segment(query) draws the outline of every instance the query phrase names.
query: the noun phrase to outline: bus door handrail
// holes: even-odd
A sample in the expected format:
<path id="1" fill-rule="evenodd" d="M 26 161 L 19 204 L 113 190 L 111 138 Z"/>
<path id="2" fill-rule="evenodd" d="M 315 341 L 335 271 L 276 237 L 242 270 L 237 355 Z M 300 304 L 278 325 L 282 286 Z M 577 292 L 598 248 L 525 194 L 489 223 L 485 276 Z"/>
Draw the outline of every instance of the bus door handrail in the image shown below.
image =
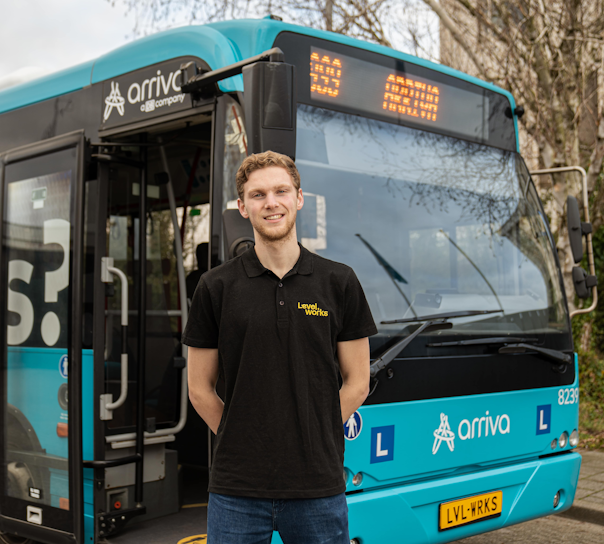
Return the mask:
<path id="1" fill-rule="evenodd" d="M 179 290 L 181 325 L 183 331 L 187 322 L 188 316 L 188 305 L 186 291 L 186 285 L 183 258 L 182 242 L 178 234 L 180 230 L 176 210 L 176 202 L 174 194 L 173 185 L 166 154 L 165 147 L 160 140 L 160 150 L 163 166 L 168 176 L 167 191 L 174 233 L 175 248 Z M 187 347 L 182 345 L 182 355 L 185 360 L 185 366 L 182 370 L 181 380 L 180 416 L 176 426 L 157 430 L 153 432 L 144 432 L 145 443 L 150 438 L 174 435 L 180 432 L 185 426 L 187 421 L 188 395 L 187 362 L 188 358 Z M 122 433 L 124 434 L 105 436 L 106 443 L 112 444 L 118 442 L 130 441 L 136 439 L 136 433 Z"/>
<path id="2" fill-rule="evenodd" d="M 140 463 L 142 460 L 142 456 L 138 454 L 134 454 L 129 456 L 121 458 L 106 460 L 84 460 L 82 465 L 86 468 L 92 468 L 96 469 L 101 468 L 110 468 L 127 464 L 136 463 Z"/>
<path id="3" fill-rule="evenodd" d="M 569 166 L 567 167 L 559 167 L 536 170 L 529 173 L 532 175 L 544 175 L 549 174 L 575 171 L 580 173 L 582 177 L 582 190 L 584 214 L 586 223 L 590 223 L 588 194 L 587 181 L 587 175 L 585 169 L 580 166 Z M 586 248 L 590 273 L 592 276 L 596 276 L 593 251 L 592 234 L 588 233 L 586 236 Z M 597 286 L 592 286 L 592 303 L 588 308 L 578 309 L 569 314 L 571 319 L 576 315 L 592 312 L 596 308 L 598 300 L 597 290 Z"/>
<path id="4" fill-rule="evenodd" d="M 149 317 L 182 317 L 182 312 L 179 310 L 147 310 L 145 314 Z M 122 311 L 121 310 L 114 310 L 109 309 L 105 310 L 105 316 L 121 315 Z M 128 315 L 138 316 L 139 311 L 135 310 L 128 310 Z"/>
<path id="5" fill-rule="evenodd" d="M 102 257 L 102 262 L 101 281 L 105 283 L 112 283 L 114 274 L 119 277 L 121 284 L 121 320 L 122 332 L 121 373 L 120 395 L 116 401 L 112 401 L 112 394 L 105 394 L 101 395 L 101 420 L 110 420 L 113 416 L 112 411 L 123 405 L 127 397 L 128 387 L 128 356 L 127 352 L 128 306 L 128 281 L 126 276 L 123 271 L 113 266 L 114 262 L 113 257 Z"/>

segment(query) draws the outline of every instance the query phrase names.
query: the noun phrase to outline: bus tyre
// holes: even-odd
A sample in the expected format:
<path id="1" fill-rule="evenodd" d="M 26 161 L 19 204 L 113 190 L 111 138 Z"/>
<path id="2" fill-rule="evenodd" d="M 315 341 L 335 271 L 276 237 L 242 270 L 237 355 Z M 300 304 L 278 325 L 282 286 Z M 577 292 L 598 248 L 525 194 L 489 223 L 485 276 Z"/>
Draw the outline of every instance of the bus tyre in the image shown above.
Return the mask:
<path id="1" fill-rule="evenodd" d="M 35 541 L 28 538 L 12 534 L 0 532 L 0 544 L 35 544 Z"/>
<path id="2" fill-rule="evenodd" d="M 32 475 L 27 465 L 21 462 L 10 462 L 7 467 L 8 477 L 7 496 L 26 500 L 30 500 L 29 495 L 29 491 L 30 487 L 34 487 Z"/>

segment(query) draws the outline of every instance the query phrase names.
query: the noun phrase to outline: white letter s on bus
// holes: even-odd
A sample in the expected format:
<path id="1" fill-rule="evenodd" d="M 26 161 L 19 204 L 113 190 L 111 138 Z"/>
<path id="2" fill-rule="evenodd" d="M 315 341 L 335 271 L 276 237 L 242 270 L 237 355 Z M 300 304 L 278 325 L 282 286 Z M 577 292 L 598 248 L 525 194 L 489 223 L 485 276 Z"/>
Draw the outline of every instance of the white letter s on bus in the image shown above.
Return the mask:
<path id="1" fill-rule="evenodd" d="M 29 284 L 33 270 L 33 265 L 23 260 L 11 260 L 8 265 L 8 286 L 7 309 L 20 315 L 20 323 L 17 325 L 8 325 L 7 330 L 7 341 L 8 345 L 19 345 L 26 341 L 32 332 L 34 321 L 34 311 L 32 303 L 28 297 L 22 293 L 14 291 L 9 287 L 13 279 L 17 279 Z"/>

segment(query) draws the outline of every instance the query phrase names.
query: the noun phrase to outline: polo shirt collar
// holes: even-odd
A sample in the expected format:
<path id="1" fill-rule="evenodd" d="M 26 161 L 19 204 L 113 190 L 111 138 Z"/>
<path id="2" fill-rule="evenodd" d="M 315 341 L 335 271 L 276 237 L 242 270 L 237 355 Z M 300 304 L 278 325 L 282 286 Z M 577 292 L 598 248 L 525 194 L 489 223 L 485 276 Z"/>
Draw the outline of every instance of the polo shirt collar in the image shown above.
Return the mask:
<path id="1" fill-rule="evenodd" d="M 300 244 L 299 244 L 301 251 L 300 256 L 296 264 L 292 270 L 301 275 L 308 275 L 312 274 L 313 270 L 313 254 L 305 248 Z"/>
<path id="2" fill-rule="evenodd" d="M 262 265 L 258 258 L 254 248 L 253 247 L 242 254 L 242 261 L 246 272 L 249 278 L 260 276 L 268 270 Z M 313 271 L 313 254 L 299 244 L 301 252 L 298 260 L 292 269 L 287 275 L 297 274 L 304 275 L 310 275 Z"/>

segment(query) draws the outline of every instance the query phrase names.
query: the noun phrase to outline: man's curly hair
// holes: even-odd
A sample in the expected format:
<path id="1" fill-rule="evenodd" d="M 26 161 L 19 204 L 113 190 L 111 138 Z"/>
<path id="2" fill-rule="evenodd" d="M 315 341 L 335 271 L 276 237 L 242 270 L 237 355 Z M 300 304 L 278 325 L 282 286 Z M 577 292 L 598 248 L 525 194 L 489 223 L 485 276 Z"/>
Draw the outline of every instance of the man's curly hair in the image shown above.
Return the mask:
<path id="1" fill-rule="evenodd" d="M 243 201 L 244 191 L 244 185 L 248 180 L 251 173 L 258 170 L 274 166 L 284 168 L 289 174 L 296 191 L 300 188 L 300 176 L 297 168 L 293 160 L 289 157 L 269 150 L 265 152 L 250 155 L 243 161 L 236 174 L 236 185 L 239 198 Z"/>

